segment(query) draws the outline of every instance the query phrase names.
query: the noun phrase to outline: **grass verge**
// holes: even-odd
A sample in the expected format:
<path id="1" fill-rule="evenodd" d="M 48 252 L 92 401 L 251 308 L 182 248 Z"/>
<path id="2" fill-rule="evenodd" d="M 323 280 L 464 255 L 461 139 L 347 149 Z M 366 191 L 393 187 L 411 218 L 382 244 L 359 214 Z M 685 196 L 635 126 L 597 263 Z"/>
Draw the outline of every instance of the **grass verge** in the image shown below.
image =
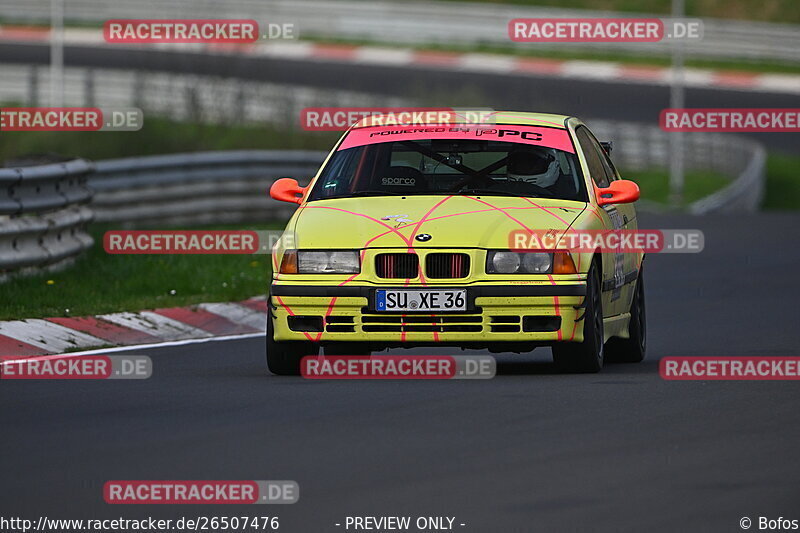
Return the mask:
<path id="1" fill-rule="evenodd" d="M 765 198 L 762 205 L 763 209 L 778 210 L 795 210 L 800 208 L 800 157 L 781 154 L 769 154 L 767 160 L 767 174 Z"/>
<path id="2" fill-rule="evenodd" d="M 622 50 L 612 52 L 607 50 L 543 48 L 535 43 L 527 43 L 503 45 L 484 43 L 472 46 L 454 44 L 422 43 L 420 44 L 404 44 L 403 47 L 416 50 L 467 53 L 479 53 L 509 55 L 516 57 L 561 60 L 578 60 L 615 62 L 635 66 L 669 67 L 671 63 L 668 50 L 662 54 L 643 54 L 637 51 L 629 52 Z M 757 61 L 749 61 L 745 59 L 700 59 L 688 57 L 685 62 L 686 67 L 737 72 L 758 73 L 773 73 L 796 74 L 800 73 L 800 65 L 786 62 L 761 60 Z M 391 44 L 366 40 L 348 39 L 334 39 L 307 35 L 303 38 L 320 43 L 364 46 L 391 47 Z"/>
<path id="3" fill-rule="evenodd" d="M 73 155 L 95 160 L 183 152 L 194 152 L 208 150 L 256 149 L 304 149 L 329 150 L 341 134 L 337 132 L 308 132 L 293 128 L 268 125 L 214 124 L 205 124 L 201 121 L 184 122 L 146 115 L 145 123 L 141 130 L 133 132 L 3 132 L 0 147 L 0 161 L 30 154 L 54 153 L 67 156 Z"/>
<path id="4" fill-rule="evenodd" d="M 795 0 L 763 0 L 758 2 L 751 0 L 693 0 L 686 3 L 686 17 L 708 17 L 728 19 L 753 20 L 783 23 L 800 23 L 800 4 Z M 547 6 L 560 8 L 583 9 L 599 11 L 615 11 L 650 14 L 667 15 L 671 13 L 672 0 L 465 0 L 473 2 L 532 6 Z"/>
<path id="5" fill-rule="evenodd" d="M 266 293 L 271 273 L 270 255 L 109 255 L 102 248 L 102 237 L 107 228 L 98 226 L 90 229 L 96 244 L 71 267 L 60 272 L 14 278 L 2 284 L 3 304 L 0 308 L 0 320 L 65 316 L 84 316 L 105 313 L 191 305 L 204 302 L 235 301 Z M 235 228 L 237 229 L 270 230 L 283 229 L 280 223 Z"/>
<path id="6" fill-rule="evenodd" d="M 669 172 L 665 169 L 648 169 L 632 172 L 620 171 L 623 177 L 636 182 L 640 187 L 642 199 L 666 205 L 669 201 Z M 729 178 L 717 173 L 709 171 L 691 171 L 686 173 L 683 200 L 684 205 L 690 204 L 716 191 L 730 183 Z"/>

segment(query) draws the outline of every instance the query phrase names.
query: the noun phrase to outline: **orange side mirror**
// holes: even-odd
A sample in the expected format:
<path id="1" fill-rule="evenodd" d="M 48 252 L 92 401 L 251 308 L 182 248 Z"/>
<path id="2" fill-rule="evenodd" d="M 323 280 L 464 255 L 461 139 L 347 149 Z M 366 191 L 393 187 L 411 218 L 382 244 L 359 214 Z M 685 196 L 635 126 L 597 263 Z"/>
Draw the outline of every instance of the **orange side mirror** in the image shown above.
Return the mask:
<path id="1" fill-rule="evenodd" d="M 638 185 L 633 181 L 621 179 L 621 180 L 612 181 L 608 187 L 604 188 L 596 188 L 597 203 L 601 206 L 609 204 L 616 204 L 631 203 L 637 201 L 640 196 L 640 191 Z"/>
<path id="2" fill-rule="evenodd" d="M 299 204 L 302 203 L 303 197 L 307 188 L 300 187 L 297 181 L 291 178 L 280 178 L 270 187 L 270 196 L 276 200 Z"/>

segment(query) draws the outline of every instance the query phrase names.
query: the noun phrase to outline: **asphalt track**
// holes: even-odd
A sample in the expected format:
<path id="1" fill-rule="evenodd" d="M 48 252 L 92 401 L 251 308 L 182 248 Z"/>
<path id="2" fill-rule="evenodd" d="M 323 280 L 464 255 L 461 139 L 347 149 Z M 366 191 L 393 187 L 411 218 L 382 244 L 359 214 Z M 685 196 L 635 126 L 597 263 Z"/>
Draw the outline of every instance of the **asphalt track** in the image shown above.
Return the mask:
<path id="1" fill-rule="evenodd" d="M 367 92 L 408 98 L 428 106 L 479 106 L 502 110 L 553 112 L 588 118 L 640 122 L 657 124 L 660 111 L 669 106 L 669 87 L 582 79 L 564 79 L 545 75 L 491 74 L 450 70 L 434 67 L 381 66 L 236 55 L 207 55 L 165 51 L 121 49 L 65 45 L 64 57 L 66 66 L 131 69 L 212 75 L 278 83 Z M 796 108 L 798 101 L 797 95 L 713 88 L 690 88 L 686 90 L 685 107 L 716 108 Z M 0 63 L 49 64 L 49 46 L 40 44 L 19 44 L 1 43 L 0 48 Z M 790 133 L 747 134 L 761 141 L 770 149 L 796 154 L 798 140 Z"/>
<path id="2" fill-rule="evenodd" d="M 653 255 L 647 258 L 649 355 L 643 364 L 609 366 L 599 375 L 556 375 L 544 348 L 528 356 L 502 356 L 497 378 L 488 381 L 324 382 L 270 376 L 264 368 L 264 340 L 251 339 L 132 351 L 153 357 L 154 377 L 145 381 L 0 382 L 0 516 L 67 518 L 279 515 L 283 532 L 336 532 L 347 515 L 456 516 L 457 531 L 739 531 L 740 517 L 800 518 L 800 423 L 798 382 L 668 382 L 658 376 L 658 358 L 671 355 L 800 356 L 797 270 L 800 214 L 762 214 L 751 216 L 643 216 L 643 226 L 654 228 L 702 228 L 707 248 L 696 255 Z M 109 506 L 102 501 L 102 484 L 112 479 L 291 479 L 300 482 L 301 500 L 292 506 Z"/>

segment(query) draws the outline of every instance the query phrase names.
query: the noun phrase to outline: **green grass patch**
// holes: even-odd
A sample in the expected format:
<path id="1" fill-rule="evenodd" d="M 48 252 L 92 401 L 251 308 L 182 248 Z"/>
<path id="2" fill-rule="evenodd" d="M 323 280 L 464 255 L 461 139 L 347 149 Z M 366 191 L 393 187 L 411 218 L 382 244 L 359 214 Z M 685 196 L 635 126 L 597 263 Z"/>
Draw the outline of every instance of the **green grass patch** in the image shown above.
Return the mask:
<path id="1" fill-rule="evenodd" d="M 781 154 L 771 153 L 767 159 L 767 174 L 765 198 L 762 205 L 763 209 L 778 210 L 795 210 L 800 208 L 800 157 Z"/>
<path id="2" fill-rule="evenodd" d="M 665 169 L 649 169 L 629 172 L 621 171 L 622 176 L 635 182 L 639 185 L 642 199 L 662 204 L 669 204 L 669 171 Z M 691 171 L 686 173 L 684 191 L 683 204 L 687 205 L 713 193 L 730 183 L 728 178 L 720 174 L 710 171 Z"/>
<path id="3" fill-rule="evenodd" d="M 795 0 L 692 0 L 685 2 L 686 17 L 703 17 L 774 22 L 779 23 L 800 23 L 800 4 Z M 596 11 L 617 11 L 629 13 L 664 15 L 671 15 L 672 0 L 454 0 L 458 2 L 474 2 L 478 3 L 516 5 L 534 7 L 552 7 L 568 9 L 584 9 Z M 66 23 L 71 26 L 84 27 L 102 27 L 102 22 L 93 22 L 76 19 L 67 19 Z M 9 24 L 22 23 L 13 19 L 5 19 L 0 18 L 0 22 Z"/>
<path id="4" fill-rule="evenodd" d="M 617 62 L 634 66 L 670 66 L 671 61 L 668 50 L 660 54 L 643 54 L 637 51 L 629 52 L 621 49 L 613 52 L 606 50 L 542 48 L 534 43 L 511 44 L 505 45 L 490 43 L 471 45 L 432 43 L 422 43 L 420 44 L 405 44 L 401 46 L 418 50 L 467 53 L 478 53 L 512 55 L 517 57 L 562 60 L 580 60 Z M 780 73 L 795 74 L 800 73 L 800 64 L 776 61 L 736 59 L 699 59 L 688 57 L 685 62 L 685 66 L 695 68 L 758 73 Z M 306 35 L 304 39 L 321 43 L 355 45 L 392 46 L 391 44 L 366 40 L 350 39 L 335 39 Z"/>
<path id="5" fill-rule="evenodd" d="M 191 305 L 204 302 L 218 302 L 237 301 L 266 293 L 271 273 L 271 255 L 110 255 L 103 250 L 102 237 L 107 227 L 93 227 L 91 232 L 96 244 L 71 267 L 60 272 L 39 274 L 28 277 L 16 277 L 2 284 L 3 304 L 0 308 L 0 319 L 9 319 L 91 315 L 105 313 Z M 282 224 L 263 224 L 255 226 L 242 226 L 235 229 L 282 230 Z"/>
<path id="6" fill-rule="evenodd" d="M 708 17 L 728 19 L 754 20 L 784 23 L 800 23 L 800 4 L 795 0 L 691 0 L 686 3 L 686 17 Z M 667 15 L 671 13 L 672 0 L 466 0 L 472 2 L 534 6 L 546 6 L 562 8 L 585 9 L 599 11 L 618 11 L 622 12 Z"/>

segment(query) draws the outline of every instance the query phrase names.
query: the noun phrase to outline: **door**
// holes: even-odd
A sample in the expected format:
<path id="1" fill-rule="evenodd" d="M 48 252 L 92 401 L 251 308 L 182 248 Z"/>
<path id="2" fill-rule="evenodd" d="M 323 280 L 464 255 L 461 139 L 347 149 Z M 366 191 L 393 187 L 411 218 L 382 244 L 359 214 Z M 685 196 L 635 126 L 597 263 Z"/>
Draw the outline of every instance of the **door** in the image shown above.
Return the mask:
<path id="1" fill-rule="evenodd" d="M 627 265 L 626 255 L 619 250 L 615 252 L 606 252 L 601 254 L 603 269 L 603 307 L 605 316 L 613 316 L 625 311 L 624 284 Z M 596 139 L 585 126 L 581 125 L 576 128 L 576 136 L 588 165 L 591 179 L 597 188 L 606 188 L 613 180 L 620 179 L 607 155 Z M 602 206 L 601 211 L 605 227 L 609 229 L 625 229 L 633 220 L 631 213 L 623 204 Z"/>

